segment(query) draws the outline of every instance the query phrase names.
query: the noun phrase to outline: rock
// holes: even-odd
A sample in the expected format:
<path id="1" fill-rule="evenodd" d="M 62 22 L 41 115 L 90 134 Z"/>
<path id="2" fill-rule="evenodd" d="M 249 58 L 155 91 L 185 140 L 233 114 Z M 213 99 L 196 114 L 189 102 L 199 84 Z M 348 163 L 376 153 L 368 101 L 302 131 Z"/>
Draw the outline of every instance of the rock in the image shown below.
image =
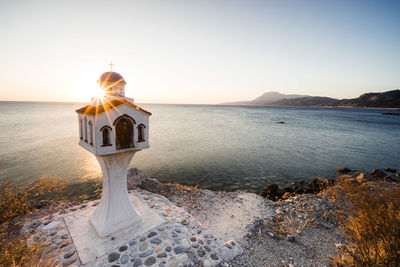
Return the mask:
<path id="1" fill-rule="evenodd" d="M 166 258 L 167 257 L 167 253 L 165 252 L 163 252 L 159 254 L 158 253 L 157 258 Z"/>
<path id="2" fill-rule="evenodd" d="M 272 237 L 274 237 L 274 234 L 272 232 L 268 232 L 268 236 L 269 235 Z"/>
<path id="3" fill-rule="evenodd" d="M 187 255 L 189 258 L 190 259 L 194 262 L 197 263 L 198 261 L 197 257 L 194 252 L 190 251 L 187 253 Z"/>
<path id="4" fill-rule="evenodd" d="M 214 266 L 212 262 L 210 260 L 206 259 L 203 261 L 203 266 L 205 267 L 209 267 Z"/>
<path id="5" fill-rule="evenodd" d="M 129 246 L 133 246 L 137 244 L 138 243 L 134 240 L 133 239 L 130 243 L 129 241 Z"/>
<path id="6" fill-rule="evenodd" d="M 108 260 L 110 263 L 115 261 L 119 259 L 120 258 L 120 254 L 118 253 L 112 252 L 114 253 L 110 253 L 108 256 Z"/>
<path id="7" fill-rule="evenodd" d="M 227 242 L 223 245 L 226 245 L 224 246 L 230 249 L 232 248 L 232 245 L 228 242 Z"/>
<path id="8" fill-rule="evenodd" d="M 371 171 L 370 174 L 370 175 L 376 179 L 380 180 L 381 179 L 382 179 L 387 176 L 385 172 L 379 169 L 375 169 Z"/>
<path id="9" fill-rule="evenodd" d="M 144 263 L 146 266 L 150 266 L 154 264 L 156 262 L 156 258 L 154 256 L 150 256 L 152 257 L 147 258 Z"/>
<path id="10" fill-rule="evenodd" d="M 195 242 L 197 240 L 195 236 L 193 236 L 189 239 L 193 242 Z"/>
<path id="11" fill-rule="evenodd" d="M 139 240 L 139 242 L 142 242 L 146 240 L 148 238 L 146 236 L 142 236 Z"/>
<path id="12" fill-rule="evenodd" d="M 185 262 L 189 259 L 187 255 L 185 254 L 181 254 L 176 256 L 176 261 L 181 263 Z"/>
<path id="13" fill-rule="evenodd" d="M 126 250 L 127 250 L 127 246 L 123 245 L 125 246 L 121 246 L 119 249 L 120 252 L 122 252 Z"/>
<path id="14" fill-rule="evenodd" d="M 75 254 L 75 251 L 73 250 L 69 252 L 64 255 L 64 259 L 69 259 L 71 257 L 73 257 L 71 256 Z"/>
<path id="15" fill-rule="evenodd" d="M 264 190 L 261 194 L 262 196 L 271 200 L 275 200 L 276 196 L 278 195 L 279 187 L 277 184 L 271 184 L 265 187 L 264 186 Z"/>
<path id="16" fill-rule="evenodd" d="M 149 250 L 148 250 L 145 252 L 139 254 L 139 257 L 144 258 L 151 255 L 153 252 L 151 249 Z"/>
<path id="17" fill-rule="evenodd" d="M 214 253 L 210 255 L 210 258 L 215 261 L 219 260 L 219 256 L 218 258 L 217 254 Z"/>
<path id="18" fill-rule="evenodd" d="M 68 239 L 68 235 L 66 234 L 64 234 L 60 237 L 63 239 Z"/>
<path id="19" fill-rule="evenodd" d="M 206 252 L 203 250 L 198 250 L 198 253 L 199 257 L 202 257 L 206 255 Z"/>
<path id="20" fill-rule="evenodd" d="M 137 169 L 135 168 L 130 168 L 127 175 L 127 189 L 130 190 L 135 189 L 139 186 L 140 186 L 144 183 L 149 180 L 148 176 L 147 176 Z"/>
<path id="21" fill-rule="evenodd" d="M 310 190 L 309 193 L 313 193 L 316 194 L 324 190 L 329 187 L 329 186 L 334 184 L 334 182 L 324 178 L 316 178 L 309 181 Z"/>
<path id="22" fill-rule="evenodd" d="M 160 244 L 161 244 L 162 240 L 161 239 L 156 237 L 157 238 L 153 238 L 150 242 L 157 245 Z"/>
<path id="23" fill-rule="evenodd" d="M 293 235 L 288 234 L 287 236 L 287 240 L 290 242 L 295 242 L 296 240 L 295 236 Z"/>
<path id="24" fill-rule="evenodd" d="M 315 224 L 322 226 L 328 229 L 330 229 L 334 226 L 332 224 L 324 222 L 319 220 L 315 220 Z"/>
<path id="25" fill-rule="evenodd" d="M 386 172 L 395 173 L 398 171 L 395 169 L 389 168 L 385 168 L 384 169 Z"/>
<path id="26" fill-rule="evenodd" d="M 344 167 L 337 167 L 337 171 L 339 175 L 347 174 L 348 173 L 352 171 L 351 169 Z"/>
<path id="27" fill-rule="evenodd" d="M 166 232 L 162 232 L 160 235 L 161 238 L 164 239 L 168 238 L 168 233 Z"/>
<path id="28" fill-rule="evenodd" d="M 147 250 L 148 246 L 147 242 L 144 242 L 146 243 L 142 243 L 139 247 L 139 250 L 142 251 L 143 251 Z"/>
<path id="29" fill-rule="evenodd" d="M 356 178 L 357 182 L 362 183 L 370 181 L 373 181 L 374 179 L 373 177 L 367 174 L 362 172 L 362 173 L 359 174 Z"/>
<path id="30" fill-rule="evenodd" d="M 121 258 L 121 264 L 126 264 L 128 262 L 129 258 L 127 255 L 123 255 Z"/>
<path id="31" fill-rule="evenodd" d="M 384 176 L 383 180 L 389 182 L 400 182 L 400 178 L 397 176 L 393 175 L 389 175 L 385 177 Z"/>
<path id="32" fill-rule="evenodd" d="M 41 224 L 41 221 L 36 221 L 30 225 L 30 228 L 35 229 Z"/>
<path id="33" fill-rule="evenodd" d="M 69 266 L 74 263 L 77 259 L 78 258 L 72 258 L 70 259 L 69 259 L 63 263 L 63 267 L 65 267 Z"/>
<path id="34" fill-rule="evenodd" d="M 184 252 L 184 249 L 182 247 L 178 246 L 173 249 L 175 253 L 176 254 L 180 254 Z"/>
<path id="35" fill-rule="evenodd" d="M 146 236 L 149 238 L 153 237 L 154 236 L 158 234 L 155 232 L 151 232 Z"/>
<path id="36" fill-rule="evenodd" d="M 143 263 L 142 264 L 142 259 L 138 258 L 135 258 L 133 265 L 133 267 L 137 267 L 142 265 Z"/>
<path id="37" fill-rule="evenodd" d="M 191 247 L 191 243 L 190 245 L 189 242 L 185 239 L 184 239 L 181 244 L 181 246 L 185 249 L 187 249 Z"/>
<path id="38" fill-rule="evenodd" d="M 171 252 L 172 248 L 171 246 L 167 246 L 165 249 L 166 252 Z"/>

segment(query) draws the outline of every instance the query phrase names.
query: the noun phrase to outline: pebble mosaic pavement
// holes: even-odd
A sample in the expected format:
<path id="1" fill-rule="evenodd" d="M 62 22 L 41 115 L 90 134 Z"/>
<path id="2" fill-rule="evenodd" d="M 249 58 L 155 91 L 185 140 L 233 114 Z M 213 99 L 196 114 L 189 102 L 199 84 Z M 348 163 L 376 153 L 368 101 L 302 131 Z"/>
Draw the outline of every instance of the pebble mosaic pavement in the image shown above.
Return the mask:
<path id="1" fill-rule="evenodd" d="M 228 266 L 228 262 L 238 255 L 242 253 L 242 249 L 236 241 L 231 240 L 224 242 L 210 232 L 183 208 L 177 206 L 164 197 L 142 190 L 133 190 L 128 192 L 139 199 L 167 221 L 144 234 L 118 247 L 106 254 L 89 263 L 82 265 L 64 220 L 65 216 L 90 205 L 95 206 L 99 204 L 98 200 L 71 207 L 66 214 L 57 213 L 26 223 L 23 230 L 34 234 L 30 242 L 42 242 L 45 248 L 44 257 L 51 260 L 56 266 L 103 266 L 120 267 L 131 266 L 135 267 L 144 266 L 177 267 L 184 266 Z"/>

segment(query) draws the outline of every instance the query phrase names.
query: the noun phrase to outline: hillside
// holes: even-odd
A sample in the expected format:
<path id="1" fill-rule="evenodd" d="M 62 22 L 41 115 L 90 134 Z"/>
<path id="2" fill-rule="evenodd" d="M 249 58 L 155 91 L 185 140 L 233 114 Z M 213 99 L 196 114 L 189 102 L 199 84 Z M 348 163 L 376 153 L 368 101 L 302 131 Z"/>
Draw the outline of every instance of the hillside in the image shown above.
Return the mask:
<path id="1" fill-rule="evenodd" d="M 286 106 L 318 106 L 327 104 L 335 101 L 338 99 L 335 99 L 327 97 L 313 97 L 309 96 L 311 97 L 303 97 L 291 99 L 283 99 L 272 103 L 269 105 Z"/>
<path id="2" fill-rule="evenodd" d="M 224 105 L 269 105 L 277 101 L 285 99 L 291 99 L 304 97 L 308 97 L 307 95 L 287 94 L 282 94 L 278 92 L 274 91 L 269 91 L 271 92 L 267 92 L 260 96 L 254 99 L 255 100 L 245 101 L 231 102 L 221 103 Z"/>
<path id="3" fill-rule="evenodd" d="M 393 108 L 400 108 L 400 88 L 395 90 L 379 93 L 366 93 L 357 98 L 351 99 L 344 99 L 340 100 L 327 97 L 314 96 L 298 95 L 294 94 L 290 95 L 282 94 L 278 92 L 267 92 L 251 101 L 228 102 L 221 104 L 228 105 L 239 105 L 278 106 L 315 106 L 338 107 L 348 107 Z"/>
<path id="4" fill-rule="evenodd" d="M 380 93 L 368 93 L 364 94 L 357 98 L 351 99 L 344 99 L 325 104 L 324 106 L 330 106 L 353 107 L 369 107 L 392 108 L 400 108 L 400 90 L 399 89 Z"/>

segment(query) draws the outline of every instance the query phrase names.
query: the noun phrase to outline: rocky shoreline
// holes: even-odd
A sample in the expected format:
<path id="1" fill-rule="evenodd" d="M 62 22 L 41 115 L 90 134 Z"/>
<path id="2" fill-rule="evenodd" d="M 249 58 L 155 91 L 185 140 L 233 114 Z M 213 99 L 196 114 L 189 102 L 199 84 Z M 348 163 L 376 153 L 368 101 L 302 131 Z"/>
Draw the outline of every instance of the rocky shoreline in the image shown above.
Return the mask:
<path id="1" fill-rule="evenodd" d="M 334 185 L 341 179 L 352 178 L 360 182 L 375 181 L 400 182 L 400 176 L 396 169 L 388 168 L 384 168 L 384 170 L 376 169 L 373 170 L 368 174 L 361 172 L 354 171 L 348 168 L 337 168 L 338 179 L 327 179 L 322 177 L 313 179 L 308 182 L 303 181 L 297 182 L 293 182 L 281 188 L 276 184 L 271 184 L 265 187 L 259 194 L 264 197 L 274 201 L 281 199 L 287 199 L 287 198 L 301 194 L 318 194 L 322 192 L 329 187 Z"/>
<path id="2" fill-rule="evenodd" d="M 268 185 L 258 194 L 241 191 L 229 192 L 205 190 L 178 184 L 162 183 L 148 177 L 136 169 L 129 169 L 127 186 L 131 193 L 144 196 L 150 207 L 161 206 L 150 203 L 158 195 L 162 196 L 176 207 L 174 209 L 186 212 L 196 224 L 193 229 L 201 225 L 202 229 L 211 233 L 223 243 L 223 248 L 229 251 L 238 250 L 234 258 L 221 258 L 218 253 L 212 251 L 204 257 L 183 254 L 179 249 L 169 248 L 167 254 L 177 258 L 185 258 L 187 262 L 172 264 L 163 263 L 156 256 L 163 252 L 155 244 L 153 250 L 156 261 L 150 260 L 146 263 L 145 259 L 132 257 L 137 266 L 302 266 L 329 266 L 332 259 L 347 242 L 339 227 L 335 214 L 336 208 L 326 195 L 329 189 L 339 186 L 340 181 L 350 182 L 355 185 L 382 181 L 398 185 L 400 181 L 399 173 L 394 169 L 374 170 L 369 173 L 358 172 L 345 168 L 339 168 L 336 180 L 318 179 L 312 180 L 308 183 L 303 182 L 290 184 L 281 189 L 276 185 Z M 32 243 L 40 240 L 48 244 L 42 255 L 43 259 L 60 257 L 64 260 L 57 262 L 61 266 L 79 266 L 79 260 L 69 237 L 60 220 L 63 215 L 82 209 L 97 202 L 82 201 L 84 202 L 57 202 L 33 212 L 24 218 L 23 233 L 32 235 Z M 98 266 L 129 266 L 131 260 L 127 261 L 127 257 L 122 255 L 120 260 L 109 261 L 110 254 L 104 258 Z M 48 233 L 37 229 L 56 227 Z M 162 216 L 169 216 L 170 211 L 160 211 Z M 129 251 L 136 247 L 127 245 Z M 177 234 L 168 232 L 169 237 Z M 136 239 L 136 243 L 140 246 L 141 242 Z M 172 210 L 166 206 L 165 210 Z M 159 235 L 168 235 L 160 232 Z"/>

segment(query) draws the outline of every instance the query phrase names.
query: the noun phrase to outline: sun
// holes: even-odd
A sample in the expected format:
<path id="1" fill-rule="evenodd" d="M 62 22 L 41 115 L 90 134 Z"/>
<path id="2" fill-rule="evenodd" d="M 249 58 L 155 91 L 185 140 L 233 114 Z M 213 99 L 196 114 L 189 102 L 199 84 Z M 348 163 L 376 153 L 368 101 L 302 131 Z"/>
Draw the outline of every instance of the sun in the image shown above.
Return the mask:
<path id="1" fill-rule="evenodd" d="M 102 89 L 99 89 L 95 90 L 95 92 L 94 97 L 99 98 L 105 97 L 104 96 L 104 91 Z"/>

